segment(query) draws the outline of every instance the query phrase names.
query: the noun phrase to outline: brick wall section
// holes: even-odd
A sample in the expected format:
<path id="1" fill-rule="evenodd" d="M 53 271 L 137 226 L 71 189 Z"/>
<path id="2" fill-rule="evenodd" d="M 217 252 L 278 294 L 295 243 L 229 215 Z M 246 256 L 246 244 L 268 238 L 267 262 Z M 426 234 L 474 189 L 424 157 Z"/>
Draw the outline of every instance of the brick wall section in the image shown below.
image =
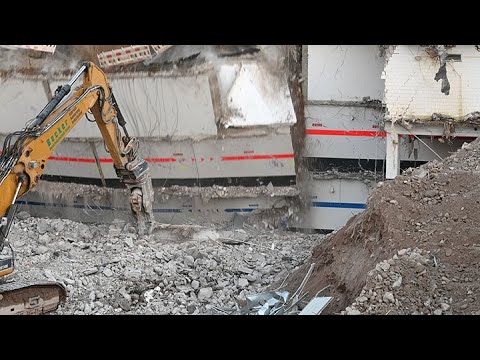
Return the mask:
<path id="1" fill-rule="evenodd" d="M 460 119 L 467 114 L 480 110 L 480 52 L 476 50 L 475 45 L 458 45 L 448 50 L 448 54 L 461 54 L 462 58 L 461 62 L 447 61 L 447 75 L 451 87 L 449 96 L 441 93 L 441 80 L 437 82 L 434 78 L 440 66 L 438 58 L 433 58 L 428 55 L 424 47 L 416 45 L 398 45 L 389 60 L 382 76 L 385 80 L 385 102 L 387 106 L 388 116 L 393 119 L 408 118 L 430 118 L 434 112 Z"/>

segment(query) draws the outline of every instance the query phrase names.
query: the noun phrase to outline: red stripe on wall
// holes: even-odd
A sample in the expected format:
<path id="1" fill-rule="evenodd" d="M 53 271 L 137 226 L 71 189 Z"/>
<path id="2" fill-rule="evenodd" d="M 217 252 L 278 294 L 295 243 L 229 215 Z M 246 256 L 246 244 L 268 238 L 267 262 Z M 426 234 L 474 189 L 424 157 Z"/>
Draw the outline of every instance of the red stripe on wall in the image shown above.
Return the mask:
<path id="1" fill-rule="evenodd" d="M 279 159 L 283 159 L 294 158 L 294 154 L 293 153 L 291 154 L 283 154 L 261 155 L 254 155 L 232 156 L 222 156 L 221 160 L 224 161 L 232 161 L 253 160 L 262 160 Z"/>
<path id="2" fill-rule="evenodd" d="M 58 161 L 70 162 L 89 163 L 96 163 L 95 159 L 85 158 L 62 157 L 55 157 L 51 156 L 53 157 L 49 157 L 49 160 Z M 148 162 L 155 163 L 159 163 L 174 162 L 178 161 L 174 158 L 146 158 L 145 160 Z M 113 163 L 113 159 L 107 158 L 103 158 L 99 159 L 100 163 Z"/>
<path id="3" fill-rule="evenodd" d="M 85 158 L 62 157 L 56 157 L 52 156 L 48 158 L 48 160 L 57 161 L 70 162 L 89 163 L 94 163 L 96 162 L 95 159 Z M 100 159 L 100 162 L 108 162 L 106 161 L 104 160 L 110 160 L 109 162 L 113 162 L 113 160 L 109 159 Z"/>
<path id="4" fill-rule="evenodd" d="M 333 136 L 346 136 L 369 137 L 386 137 L 386 131 L 380 131 L 350 130 L 331 130 L 321 129 L 323 130 L 317 129 L 307 129 L 306 132 L 307 135 Z"/>
<path id="5" fill-rule="evenodd" d="M 386 131 L 378 131 L 380 132 L 375 131 L 353 130 L 330 130 L 322 129 L 324 130 L 314 129 L 307 129 L 306 132 L 307 135 L 333 136 L 347 136 L 370 137 L 386 137 Z M 476 138 L 470 137 L 453 137 L 453 140 L 472 140 Z M 434 138 L 442 138 L 442 136 L 431 136 Z M 413 135 L 403 135 L 405 136 L 409 136 L 413 138 Z M 421 137 L 429 137 L 425 135 Z M 402 135 L 399 136 L 402 137 Z"/>
<path id="6" fill-rule="evenodd" d="M 164 163 L 175 162 L 178 160 L 175 158 L 145 158 L 145 161 L 153 163 Z"/>
<path id="7" fill-rule="evenodd" d="M 232 161 L 255 160 L 287 159 L 294 158 L 294 153 L 288 154 L 281 154 L 259 155 L 252 155 L 230 156 L 222 156 L 220 161 Z M 65 157 L 50 156 L 48 160 L 55 161 L 69 162 L 84 163 L 95 164 L 96 162 L 94 158 Z M 176 158 L 171 157 L 167 158 L 145 158 L 146 161 L 150 163 L 169 163 L 176 162 L 179 160 Z M 113 163 L 113 160 L 110 158 L 99 158 L 100 163 Z M 199 160 L 203 162 L 207 159 L 203 157 Z M 210 161 L 214 161 L 214 157 L 209 157 Z M 197 160 L 193 157 L 192 160 L 194 162 Z M 1 149 L 0 152 L 1 155 Z"/>

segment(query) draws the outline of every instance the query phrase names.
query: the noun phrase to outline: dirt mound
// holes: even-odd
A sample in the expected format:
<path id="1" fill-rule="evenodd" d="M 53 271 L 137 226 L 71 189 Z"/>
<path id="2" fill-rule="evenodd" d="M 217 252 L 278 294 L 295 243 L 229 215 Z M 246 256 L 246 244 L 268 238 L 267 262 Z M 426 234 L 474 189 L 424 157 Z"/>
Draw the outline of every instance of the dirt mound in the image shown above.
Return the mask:
<path id="1" fill-rule="evenodd" d="M 476 140 L 441 162 L 434 161 L 417 169 L 411 169 L 395 179 L 380 185 L 369 197 L 366 210 L 353 218 L 341 229 L 316 247 L 309 261 L 292 276 L 288 285 L 289 290 L 294 290 L 302 280 L 311 263 L 315 263 L 314 273 L 305 289 L 310 297 L 329 284 L 334 300 L 324 313 L 340 313 L 360 295 L 363 288 L 370 295 L 363 303 L 361 310 L 370 313 L 413 313 L 429 313 L 442 308 L 455 314 L 474 313 L 480 309 L 476 301 L 480 284 L 478 254 L 480 248 L 477 244 L 480 220 L 480 142 Z M 425 254 L 429 264 L 422 264 L 427 271 L 408 272 L 408 266 L 400 268 L 387 276 L 388 283 L 383 284 L 383 274 L 370 274 L 382 276 L 376 285 L 368 274 L 379 263 L 398 255 L 398 251 L 406 248 L 417 248 L 416 253 Z M 404 276 L 401 300 L 390 302 L 391 296 L 383 297 L 400 275 Z M 385 289 L 372 296 L 375 286 L 386 287 Z M 434 287 L 435 291 L 428 291 L 429 287 Z M 393 306 L 377 306 L 378 303 Z M 415 306 L 408 305 L 412 300 Z M 352 310 L 358 310 L 354 305 Z"/>

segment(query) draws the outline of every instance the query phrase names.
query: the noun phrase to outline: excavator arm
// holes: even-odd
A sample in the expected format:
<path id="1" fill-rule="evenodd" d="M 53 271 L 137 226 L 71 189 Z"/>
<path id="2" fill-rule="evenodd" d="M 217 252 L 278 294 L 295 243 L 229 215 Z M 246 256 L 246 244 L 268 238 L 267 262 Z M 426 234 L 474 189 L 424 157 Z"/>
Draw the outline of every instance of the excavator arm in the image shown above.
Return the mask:
<path id="1" fill-rule="evenodd" d="M 11 248 L 7 239 L 16 211 L 15 201 L 26 194 L 37 185 L 44 171 L 51 154 L 88 112 L 91 111 L 112 159 L 117 175 L 130 191 L 130 202 L 131 208 L 136 217 L 139 232 L 143 233 L 147 224 L 153 221 L 152 205 L 153 199 L 153 190 L 147 162 L 138 156 L 139 142 L 135 137 L 131 137 L 126 128 L 126 124 L 105 74 L 93 63 L 88 62 L 81 67 L 68 84 L 58 88 L 53 97 L 37 117 L 30 122 L 24 129 L 11 134 L 6 137 L 0 158 L 0 253 L 6 244 Z M 0 260 L 0 277 L 13 272 L 13 256 L 9 259 Z M 83 75 L 83 84 L 74 90 L 72 95 L 62 102 L 71 91 L 73 84 Z"/>

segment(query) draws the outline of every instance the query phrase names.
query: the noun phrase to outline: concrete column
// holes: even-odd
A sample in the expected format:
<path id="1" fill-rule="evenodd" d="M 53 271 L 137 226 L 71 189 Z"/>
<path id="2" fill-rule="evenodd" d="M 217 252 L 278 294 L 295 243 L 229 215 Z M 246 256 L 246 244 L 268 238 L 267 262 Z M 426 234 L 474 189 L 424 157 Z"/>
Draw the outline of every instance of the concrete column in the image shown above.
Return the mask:
<path id="1" fill-rule="evenodd" d="M 386 179 L 393 179 L 400 174 L 400 167 L 399 144 L 399 136 L 395 129 L 395 127 L 393 123 L 389 121 L 385 122 L 386 136 Z"/>

